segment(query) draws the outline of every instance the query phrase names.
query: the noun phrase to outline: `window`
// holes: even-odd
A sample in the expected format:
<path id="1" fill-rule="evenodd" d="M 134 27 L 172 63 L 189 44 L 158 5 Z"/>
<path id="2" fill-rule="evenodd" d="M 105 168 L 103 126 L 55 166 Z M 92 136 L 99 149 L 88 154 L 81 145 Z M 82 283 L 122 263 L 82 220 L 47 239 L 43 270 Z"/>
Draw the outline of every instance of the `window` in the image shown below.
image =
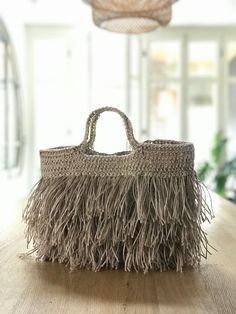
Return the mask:
<path id="1" fill-rule="evenodd" d="M 135 95 L 135 99 L 140 98 L 140 127 L 144 138 L 157 138 L 187 140 L 194 143 L 196 152 L 196 165 L 203 161 L 208 160 L 214 137 L 218 130 L 223 130 L 230 140 L 228 157 L 235 154 L 236 140 L 236 62 L 236 41 L 234 28 L 196 28 L 192 27 L 186 28 L 177 27 L 175 28 L 162 29 L 142 37 L 139 46 L 135 48 L 134 39 L 130 40 L 130 50 L 139 49 L 140 63 L 136 67 L 139 71 L 133 69 L 139 79 L 139 96 Z M 132 82 L 130 83 L 130 95 L 134 94 Z M 129 106 L 134 107 L 134 98 L 131 97 Z M 134 76 L 130 75 L 130 82 L 134 81 Z"/>
<path id="2" fill-rule="evenodd" d="M 22 138 L 22 130 L 20 112 L 19 84 L 16 71 L 16 67 L 13 50 L 8 34 L 1 20 L 0 23 L 0 172 L 4 171 L 8 172 L 20 168 L 21 163 L 22 147 L 23 143 Z"/>
<path id="3" fill-rule="evenodd" d="M 189 60 L 188 67 L 189 75 L 192 77 L 216 77 L 217 73 L 217 43 L 213 41 L 212 41 L 191 40 L 188 45 L 188 50 Z"/>

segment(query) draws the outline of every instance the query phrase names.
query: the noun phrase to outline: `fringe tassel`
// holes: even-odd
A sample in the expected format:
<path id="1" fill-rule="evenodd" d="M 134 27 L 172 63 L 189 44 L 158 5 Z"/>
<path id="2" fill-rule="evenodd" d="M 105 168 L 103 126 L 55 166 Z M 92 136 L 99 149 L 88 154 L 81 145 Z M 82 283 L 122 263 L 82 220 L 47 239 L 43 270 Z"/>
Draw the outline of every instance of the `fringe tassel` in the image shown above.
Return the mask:
<path id="1" fill-rule="evenodd" d="M 67 265 L 70 269 L 85 268 L 96 271 L 106 268 L 114 269 L 123 268 L 127 271 L 133 270 L 147 272 L 151 270 L 165 271 L 173 268 L 180 272 L 184 266 L 194 266 L 198 264 L 202 257 L 207 258 L 209 245 L 206 234 L 201 228 L 202 223 L 214 217 L 213 212 L 206 202 L 205 188 L 201 185 L 194 171 L 193 175 L 178 177 L 170 177 L 162 178 L 157 176 L 103 177 L 86 175 L 82 176 L 51 178 L 42 178 L 33 190 L 23 213 L 23 218 L 27 225 L 26 233 L 27 241 L 27 246 L 32 242 L 34 249 L 28 253 L 36 252 L 38 258 L 43 260 L 58 261 Z"/>

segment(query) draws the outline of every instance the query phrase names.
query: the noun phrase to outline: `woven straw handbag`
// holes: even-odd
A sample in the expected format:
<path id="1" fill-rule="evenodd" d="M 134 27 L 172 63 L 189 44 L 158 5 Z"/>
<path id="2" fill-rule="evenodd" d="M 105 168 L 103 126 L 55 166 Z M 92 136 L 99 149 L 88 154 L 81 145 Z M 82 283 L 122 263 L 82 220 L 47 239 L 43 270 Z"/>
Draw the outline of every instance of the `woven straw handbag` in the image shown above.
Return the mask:
<path id="1" fill-rule="evenodd" d="M 78 146 L 54 148 L 40 151 L 42 176 L 40 180 L 32 191 L 22 217 L 27 225 L 26 229 L 27 245 L 32 242 L 33 248 L 28 254 L 35 252 L 40 260 L 58 261 L 72 268 L 85 268 L 96 271 L 106 268 L 113 269 L 122 268 L 127 271 L 133 270 L 146 272 L 150 270 L 164 271 L 170 269 L 181 271 L 184 266 L 193 266 L 199 264 L 202 256 L 206 258 L 209 251 L 209 245 L 206 234 L 201 228 L 201 224 L 213 218 L 212 208 L 205 202 L 205 190 L 198 180 L 194 168 L 194 148 L 192 143 L 166 140 L 146 141 L 140 144 L 135 140 L 131 123 L 127 116 L 118 109 L 110 107 L 103 107 L 92 112 L 87 120 L 85 136 L 83 142 Z M 96 122 L 102 112 L 111 111 L 119 114 L 123 120 L 128 140 L 133 150 L 114 154 L 97 153 L 93 148 L 95 137 Z"/>

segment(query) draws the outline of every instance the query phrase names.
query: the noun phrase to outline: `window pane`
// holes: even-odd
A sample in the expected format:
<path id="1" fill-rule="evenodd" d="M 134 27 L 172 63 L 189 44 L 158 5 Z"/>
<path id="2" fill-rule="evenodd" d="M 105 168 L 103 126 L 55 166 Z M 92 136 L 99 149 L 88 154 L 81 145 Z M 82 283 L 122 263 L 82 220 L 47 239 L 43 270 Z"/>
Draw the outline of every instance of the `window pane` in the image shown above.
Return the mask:
<path id="1" fill-rule="evenodd" d="M 236 84 L 230 84 L 229 89 L 229 98 L 228 117 L 228 136 L 230 140 L 228 147 L 228 150 L 229 158 L 234 157 L 236 157 Z"/>
<path id="2" fill-rule="evenodd" d="M 216 76 L 217 72 L 217 43 L 213 42 L 202 42 L 198 41 L 200 42 L 193 42 L 189 43 L 189 72 L 190 76 L 196 76 L 194 77 L 205 76 Z"/>
<path id="3" fill-rule="evenodd" d="M 8 168 L 13 168 L 17 166 L 17 153 L 19 141 L 18 136 L 19 136 L 17 128 L 17 114 L 16 110 L 17 110 L 16 106 L 15 87 L 12 83 L 9 83 L 8 86 L 8 138 Z"/>
<path id="4" fill-rule="evenodd" d="M 149 55 L 150 63 L 150 72 L 152 77 L 155 78 L 161 78 L 176 77 L 180 76 L 180 51 L 181 51 L 179 42 L 171 41 L 173 42 L 152 42 L 150 46 L 150 57 Z"/>
<path id="5" fill-rule="evenodd" d="M 227 51 L 227 57 L 229 73 L 230 76 L 236 76 L 236 42 L 232 42 L 228 44 Z"/>
<path id="6" fill-rule="evenodd" d="M 151 88 L 151 122 L 150 135 L 152 139 L 162 138 L 169 139 L 178 139 L 180 134 L 180 124 L 179 120 L 180 112 L 179 114 L 180 108 L 179 106 L 180 102 L 180 88 L 179 84 L 164 84 L 162 85 L 156 85 Z"/>
<path id="7" fill-rule="evenodd" d="M 14 76 L 13 69 L 12 58 L 11 54 L 12 52 L 8 52 L 7 65 L 7 71 L 8 71 L 7 75 L 9 80 L 13 80 L 15 79 Z M 9 50 L 10 51 L 10 48 L 8 48 Z"/>
<path id="8" fill-rule="evenodd" d="M 10 170 L 19 166 L 18 162 L 20 158 L 21 149 L 20 144 L 22 143 L 21 138 L 21 128 L 19 112 L 20 108 L 19 109 L 20 103 L 18 103 L 18 97 L 16 97 L 17 80 L 13 48 L 12 48 L 10 40 L 8 37 L 7 32 L 4 31 L 5 27 L 1 25 L 0 54 L 0 170 Z"/>
<path id="9" fill-rule="evenodd" d="M 139 73 L 140 57 L 140 45 L 138 37 L 130 37 L 130 46 L 129 44 L 130 52 L 130 56 L 129 54 L 130 60 L 130 75 L 133 77 L 138 77 Z"/>
<path id="10" fill-rule="evenodd" d="M 5 75 L 5 65 L 4 67 L 5 61 L 4 63 L 5 57 L 5 45 L 1 40 L 0 43 L 0 81 L 4 79 Z"/>
<path id="11" fill-rule="evenodd" d="M 217 92 L 217 84 L 203 81 L 196 83 L 191 83 L 189 87 L 189 99 L 188 122 L 188 128 L 189 140 L 194 143 L 196 152 L 196 161 L 201 162 L 208 159 L 210 150 L 214 136 L 216 132 L 216 114 Z"/>
<path id="12" fill-rule="evenodd" d="M 5 167 L 5 110 L 4 93 L 3 85 L 1 82 L 0 84 L 0 170 L 4 169 Z"/>

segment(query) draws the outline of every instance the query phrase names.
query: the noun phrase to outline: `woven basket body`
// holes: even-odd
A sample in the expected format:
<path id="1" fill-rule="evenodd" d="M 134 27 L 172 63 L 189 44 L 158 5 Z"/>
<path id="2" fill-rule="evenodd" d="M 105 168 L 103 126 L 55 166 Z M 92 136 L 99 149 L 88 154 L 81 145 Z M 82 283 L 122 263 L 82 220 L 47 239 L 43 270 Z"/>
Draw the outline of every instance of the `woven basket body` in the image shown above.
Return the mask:
<path id="1" fill-rule="evenodd" d="M 130 121 L 123 113 L 113 107 L 104 107 L 93 112 L 88 118 L 84 141 L 78 146 L 57 148 L 46 150 L 40 152 L 42 177 L 30 196 L 24 215 L 27 226 L 26 232 L 28 243 L 32 241 L 34 247 L 32 251 L 36 251 L 39 258 L 64 263 L 73 269 L 77 267 L 98 270 L 103 268 L 133 270 L 139 271 L 175 269 L 180 272 L 184 266 L 193 266 L 199 263 L 202 255 L 206 257 L 208 250 L 208 242 L 205 234 L 201 227 L 201 223 L 213 216 L 211 210 L 205 202 L 203 189 L 196 176 L 194 169 L 194 148 L 192 143 L 162 140 L 148 141 L 140 144 L 135 139 Z M 132 147 L 131 151 L 108 155 L 95 152 L 93 146 L 97 120 L 103 111 L 113 111 L 121 115 L 125 125 L 128 139 Z"/>
<path id="2" fill-rule="evenodd" d="M 98 26 L 102 28 L 113 32 L 130 33 L 139 33 L 152 31 L 160 26 L 164 26 L 168 24 L 171 20 L 172 14 L 172 5 L 175 0 L 128 0 L 83 0 L 88 3 L 92 6 L 93 12 L 93 17 L 94 23 Z"/>

